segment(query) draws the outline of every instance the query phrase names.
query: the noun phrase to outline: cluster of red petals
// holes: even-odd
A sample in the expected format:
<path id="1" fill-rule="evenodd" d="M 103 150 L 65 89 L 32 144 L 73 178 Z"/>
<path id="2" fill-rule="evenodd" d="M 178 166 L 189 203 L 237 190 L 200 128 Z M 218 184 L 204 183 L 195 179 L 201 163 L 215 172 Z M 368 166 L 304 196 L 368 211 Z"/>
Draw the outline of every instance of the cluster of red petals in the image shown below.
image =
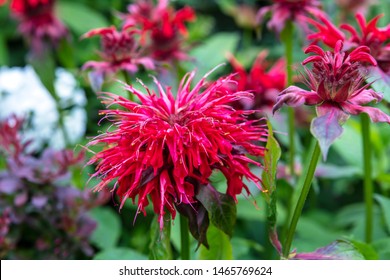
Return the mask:
<path id="1" fill-rule="evenodd" d="M 362 69 L 363 65 L 367 64 L 376 65 L 375 59 L 369 54 L 370 50 L 367 46 L 358 47 L 349 53 L 342 51 L 343 47 L 342 41 L 338 41 L 335 46 L 334 51 L 325 51 L 316 45 L 312 45 L 307 48 L 305 53 L 314 53 L 315 55 L 309 57 L 301 64 L 314 63 L 311 70 L 305 68 L 307 76 L 306 83 L 311 90 L 307 91 L 295 86 L 291 86 L 281 92 L 273 109 L 275 111 L 285 104 L 294 107 L 302 105 L 317 105 L 317 114 L 324 115 L 330 110 L 334 110 L 338 117 L 340 124 L 347 118 L 349 114 L 358 114 L 363 112 L 367 113 L 373 122 L 386 122 L 390 123 L 390 117 L 378 109 L 366 106 L 367 107 L 360 106 L 373 101 L 378 102 L 382 100 L 382 95 L 369 88 L 370 84 L 364 84 L 364 77 Z"/>
<path id="2" fill-rule="evenodd" d="M 106 95 L 103 102 L 112 108 L 102 111 L 105 118 L 113 122 L 114 129 L 98 136 L 91 141 L 89 145 L 105 144 L 106 148 L 92 157 L 89 164 L 97 164 L 96 171 L 92 176 L 100 177 L 102 181 L 95 188 L 100 190 L 116 179 L 115 187 L 117 195 L 121 198 L 121 207 L 128 197 L 135 203 L 136 197 L 139 211 L 143 211 L 151 199 L 155 211 L 159 216 L 160 227 L 163 227 L 163 216 L 167 210 L 175 217 L 175 205 L 197 203 L 196 196 L 198 190 L 208 184 L 213 170 L 220 170 L 227 179 L 227 194 L 234 198 L 244 190 L 250 192 L 242 180 L 243 176 L 252 181 L 261 189 L 260 179 L 249 169 L 249 164 L 261 165 L 245 155 L 263 156 L 265 149 L 258 144 L 266 141 L 267 135 L 266 125 L 261 120 L 251 121 L 246 118 L 251 111 L 235 110 L 228 104 L 243 98 L 253 98 L 250 92 L 230 92 L 225 89 L 227 83 L 234 83 L 230 76 L 209 84 L 204 78 L 191 88 L 191 83 L 196 73 L 192 72 L 186 75 L 181 82 L 175 98 L 170 87 L 163 88 L 156 79 L 157 93 L 144 85 L 147 95 L 131 86 L 125 88 L 139 98 L 140 104 L 128 100 L 110 93 Z"/>
<path id="3" fill-rule="evenodd" d="M 308 39 L 314 40 L 314 42 L 322 41 L 327 46 L 334 48 L 338 40 L 342 40 L 346 50 L 351 50 L 361 46 L 366 46 L 370 48 L 371 54 L 377 62 L 380 69 L 390 77 L 390 24 L 383 28 L 378 28 L 377 26 L 378 20 L 382 17 L 379 15 L 367 22 L 365 18 L 362 14 L 358 13 L 356 16 L 356 20 L 359 26 L 360 32 L 352 26 L 348 24 L 343 24 L 338 28 L 324 16 L 319 16 L 320 22 L 311 19 L 307 19 L 317 30 L 317 32 L 309 35 Z"/>
<path id="4" fill-rule="evenodd" d="M 321 10 L 321 5 L 320 1 L 316 0 L 273 0 L 273 5 L 264 7 L 259 10 L 257 16 L 257 20 L 259 23 L 263 22 L 266 15 L 270 13 L 272 14 L 271 20 L 266 24 L 269 29 L 279 33 L 283 30 L 287 21 L 292 21 L 296 23 L 304 30 L 308 30 L 307 25 L 306 17 L 309 15 L 316 17 L 326 14 Z"/>
<path id="5" fill-rule="evenodd" d="M 60 40 L 67 37 L 68 31 L 64 24 L 55 16 L 54 10 L 55 0 L 13 0 L 10 5 L 11 13 L 20 21 L 19 30 L 30 42 L 33 50 L 39 53 L 39 52 L 43 51 L 43 47 L 46 42 L 48 42 L 54 46 L 56 46 Z"/>
<path id="6" fill-rule="evenodd" d="M 187 6 L 181 9 L 176 11 L 173 7 L 169 6 L 169 0 L 159 0 L 156 6 L 152 0 L 139 0 L 128 6 L 128 14 L 124 15 L 124 27 L 133 26 L 140 28 L 143 38 L 142 40 L 155 60 L 167 62 L 171 61 L 188 59 L 188 57 L 183 50 L 183 35 L 187 35 L 187 30 L 185 24 L 187 22 L 195 20 L 196 17 L 193 9 Z"/>
<path id="7" fill-rule="evenodd" d="M 102 51 L 100 53 L 103 61 L 89 61 L 83 65 L 83 69 L 93 69 L 98 75 L 100 74 L 104 75 L 118 72 L 120 70 L 124 70 L 130 73 L 134 73 L 138 71 L 138 67 L 141 65 L 147 69 L 154 69 L 155 67 L 153 60 L 145 54 L 144 50 L 140 46 L 135 37 L 139 32 L 137 30 L 129 29 L 125 29 L 118 31 L 113 25 L 112 27 L 95 29 L 90 31 L 82 37 L 87 38 L 94 36 L 101 36 Z"/>
<path id="8" fill-rule="evenodd" d="M 285 88 L 287 83 L 286 79 L 285 60 L 282 58 L 275 62 L 272 67 L 269 67 L 269 63 L 266 59 L 268 52 L 266 51 L 260 52 L 248 73 L 243 66 L 233 55 L 229 55 L 228 59 L 232 67 L 235 74 L 232 78 L 238 83 L 234 84 L 230 84 L 230 90 L 235 91 L 248 91 L 254 94 L 254 100 L 240 100 L 236 107 L 237 108 L 241 108 L 259 110 L 270 110 L 275 103 L 277 94 Z"/>

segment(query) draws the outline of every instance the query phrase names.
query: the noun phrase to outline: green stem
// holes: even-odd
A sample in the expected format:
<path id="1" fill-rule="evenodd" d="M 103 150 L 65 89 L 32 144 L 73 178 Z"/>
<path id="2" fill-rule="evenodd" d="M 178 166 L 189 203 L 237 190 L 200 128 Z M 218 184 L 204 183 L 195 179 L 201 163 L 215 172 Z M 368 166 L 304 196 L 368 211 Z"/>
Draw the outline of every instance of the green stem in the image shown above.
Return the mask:
<path id="1" fill-rule="evenodd" d="M 180 222 L 181 242 L 181 259 L 184 260 L 189 260 L 190 258 L 190 251 L 189 232 L 188 222 L 187 218 L 182 215 L 180 215 Z"/>
<path id="2" fill-rule="evenodd" d="M 286 241 L 283 248 L 283 254 L 285 258 L 288 258 L 293 239 L 298 221 L 300 217 L 308 194 L 310 190 L 310 188 L 318 162 L 321 152 L 318 142 L 317 142 L 313 152 L 302 189 L 296 206 L 292 217 L 289 229 L 287 235 Z"/>
<path id="3" fill-rule="evenodd" d="M 288 21 L 281 35 L 285 50 L 286 64 L 287 82 L 287 86 L 293 85 L 293 73 L 292 69 L 293 61 L 293 55 L 294 27 L 292 22 Z M 291 175 L 294 180 L 295 178 L 295 165 L 294 161 L 295 155 L 295 143 L 294 139 L 295 131 L 295 112 L 294 108 L 290 107 L 288 109 L 288 123 L 289 145 L 289 166 Z"/>
<path id="4" fill-rule="evenodd" d="M 128 72 L 124 70 L 122 72 L 124 77 L 125 83 L 129 85 L 133 84 L 131 83 L 131 79 Z M 134 98 L 133 94 L 130 92 L 128 92 L 128 98 L 129 100 L 134 102 L 135 101 Z"/>
<path id="5" fill-rule="evenodd" d="M 372 239 L 373 223 L 373 190 L 372 173 L 371 152 L 370 129 L 370 120 L 368 114 L 361 114 L 362 139 L 363 145 L 363 155 L 364 177 L 364 193 L 366 222 L 365 225 L 365 239 L 366 243 L 371 243 Z"/>

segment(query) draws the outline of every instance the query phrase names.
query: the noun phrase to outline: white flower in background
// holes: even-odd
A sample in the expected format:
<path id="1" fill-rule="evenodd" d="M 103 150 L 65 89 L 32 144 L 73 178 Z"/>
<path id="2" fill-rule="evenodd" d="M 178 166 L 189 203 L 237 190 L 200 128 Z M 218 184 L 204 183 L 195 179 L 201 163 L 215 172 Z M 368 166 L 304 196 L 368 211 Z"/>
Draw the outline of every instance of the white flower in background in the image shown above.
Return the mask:
<path id="1" fill-rule="evenodd" d="M 4 119 L 14 114 L 25 118 L 29 123 L 24 134 L 27 140 L 33 140 L 29 148 L 33 150 L 41 148 L 45 144 L 56 149 L 60 149 L 65 147 L 65 143 L 62 132 L 58 125 L 59 116 L 54 99 L 43 85 L 35 72 L 31 66 L 23 67 L 0 67 L 0 120 Z M 84 107 L 87 102 L 84 91 L 77 86 L 77 82 L 73 76 L 65 70 L 60 68 L 56 70 L 56 76 L 55 87 L 57 94 L 60 98 L 60 106 L 63 108 L 69 108 L 64 117 L 65 128 L 68 136 L 71 143 L 75 143 L 85 134 L 86 124 L 86 112 Z"/>

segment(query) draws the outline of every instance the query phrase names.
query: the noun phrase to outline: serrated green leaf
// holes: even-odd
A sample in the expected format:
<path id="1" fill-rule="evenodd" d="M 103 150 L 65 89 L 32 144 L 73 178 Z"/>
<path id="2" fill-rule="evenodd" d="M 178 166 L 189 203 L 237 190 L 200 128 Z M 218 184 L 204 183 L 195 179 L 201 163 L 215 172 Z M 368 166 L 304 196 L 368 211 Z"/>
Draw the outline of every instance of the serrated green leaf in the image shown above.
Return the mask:
<path id="1" fill-rule="evenodd" d="M 117 247 L 119 248 L 110 248 L 102 251 L 96 254 L 93 259 L 96 260 L 145 260 L 149 259 L 145 255 L 138 252 L 132 249 L 127 248 L 123 248 Z"/>
<path id="2" fill-rule="evenodd" d="M 119 214 L 110 208 L 106 207 L 99 207 L 99 208 L 92 209 L 90 213 L 92 217 L 97 223 L 97 227 L 93 233 L 91 237 L 91 242 L 97 247 L 101 249 L 109 249 L 115 247 L 117 244 L 122 230 L 122 226 L 120 221 Z"/>
<path id="3" fill-rule="evenodd" d="M 199 188 L 199 191 L 196 197 L 199 200 L 209 213 L 209 217 L 211 221 L 217 228 L 221 230 L 225 233 L 230 237 L 232 237 L 235 223 L 236 221 L 236 204 L 234 200 L 231 196 L 221 193 L 215 190 L 214 187 L 209 184 L 208 185 L 204 185 Z"/>
<path id="4" fill-rule="evenodd" d="M 387 230 L 390 234 L 390 199 L 381 195 L 377 194 L 375 194 L 375 198 L 377 202 L 378 202 L 381 209 L 382 213 L 387 229 Z"/>
<path id="5" fill-rule="evenodd" d="M 151 227 L 151 242 L 149 246 L 150 251 L 149 254 L 149 259 L 154 260 L 170 260 L 173 258 L 171 245 L 170 241 L 171 219 L 170 215 L 166 214 L 164 217 L 164 225 L 161 231 L 160 226 L 157 218 L 153 219 Z"/>
<path id="6" fill-rule="evenodd" d="M 210 248 L 208 249 L 202 245 L 200 248 L 200 260 L 233 260 L 233 252 L 231 243 L 228 235 L 227 235 L 216 227 L 211 224 L 207 232 L 207 238 L 210 244 Z"/>
<path id="7" fill-rule="evenodd" d="M 266 147 L 266 152 L 264 158 L 264 171 L 262 175 L 263 186 L 265 191 L 264 194 L 266 198 L 268 203 L 270 203 L 270 197 L 274 192 L 276 188 L 276 180 L 277 166 L 281 155 L 281 151 L 280 146 L 278 142 L 274 137 L 272 127 L 270 122 L 268 122 L 268 137 Z"/>
<path id="8" fill-rule="evenodd" d="M 109 24 L 105 17 L 96 11 L 83 4 L 79 2 L 71 2 L 61 1 L 57 4 L 58 14 L 61 20 L 72 30 L 76 33 L 76 35 L 80 36 L 89 31 L 96 28 L 108 27 Z"/>

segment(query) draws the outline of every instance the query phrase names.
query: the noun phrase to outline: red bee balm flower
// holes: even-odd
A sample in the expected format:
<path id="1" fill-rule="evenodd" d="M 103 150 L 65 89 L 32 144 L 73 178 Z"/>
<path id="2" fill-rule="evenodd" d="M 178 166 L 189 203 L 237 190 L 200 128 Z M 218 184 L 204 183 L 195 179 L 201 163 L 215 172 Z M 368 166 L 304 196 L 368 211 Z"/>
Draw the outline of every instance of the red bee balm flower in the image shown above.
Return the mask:
<path id="1" fill-rule="evenodd" d="M 139 0 L 128 6 L 129 13 L 123 16 L 125 21 L 124 26 L 138 26 L 142 31 L 143 40 L 147 46 L 152 57 L 157 60 L 167 62 L 167 61 L 184 60 L 189 58 L 183 50 L 183 35 L 187 35 L 187 30 L 185 24 L 187 22 L 195 20 L 196 17 L 193 9 L 187 6 L 177 11 L 168 5 L 170 1 L 166 0 L 159 0 L 157 5 L 155 6 L 151 0 Z"/>
<path id="2" fill-rule="evenodd" d="M 236 74 L 233 78 L 238 84 L 231 84 L 231 90 L 236 91 L 248 91 L 254 93 L 254 100 L 240 100 L 239 108 L 252 109 L 270 110 L 275 103 L 277 94 L 285 88 L 287 83 L 286 79 L 285 64 L 284 59 L 279 59 L 272 67 L 268 69 L 268 62 L 266 61 L 267 51 L 261 51 L 259 54 L 253 64 L 251 70 L 247 73 L 244 67 L 231 55 L 228 58 L 233 69 Z"/>
<path id="3" fill-rule="evenodd" d="M 271 30 L 273 30 L 279 34 L 283 30 L 285 25 L 288 20 L 290 20 L 300 25 L 303 30 L 307 30 L 306 23 L 306 15 L 312 15 L 316 17 L 319 15 L 325 15 L 323 11 L 319 8 L 321 7 L 320 1 L 314 0 L 273 0 L 273 5 L 261 8 L 258 12 L 257 17 L 258 22 L 263 22 L 266 14 L 272 13 L 272 17 L 267 26 Z"/>
<path id="4" fill-rule="evenodd" d="M 348 24 L 342 24 L 339 29 L 335 26 L 325 17 L 319 17 L 323 24 L 310 19 L 307 20 L 318 29 L 318 32 L 308 36 L 308 39 L 312 39 L 316 41 L 322 41 L 327 45 L 333 48 L 338 40 L 342 40 L 344 43 L 345 49 L 349 51 L 360 46 L 366 46 L 370 48 L 371 54 L 375 59 L 377 61 L 378 67 L 371 67 L 370 71 L 380 71 L 380 75 L 390 86 L 390 24 L 384 28 L 378 28 L 376 25 L 381 16 L 380 14 L 368 22 L 367 23 L 363 15 L 358 13 L 356 19 L 360 29 L 360 33 L 352 26 Z M 346 36 L 341 30 L 342 29 L 348 31 L 351 36 Z"/>
<path id="5" fill-rule="evenodd" d="M 44 41 L 47 40 L 51 42 L 54 46 L 57 45 L 60 40 L 68 35 L 67 29 L 59 19 L 54 15 L 54 8 L 55 0 L 13 0 L 10 7 L 13 15 L 20 21 L 19 29 L 21 33 L 25 35 L 31 43 L 32 49 L 38 53 L 42 51 Z"/>
<path id="6" fill-rule="evenodd" d="M 89 61 L 83 65 L 83 69 L 93 69 L 93 77 L 92 82 L 96 81 L 100 84 L 105 75 L 113 74 L 121 70 L 126 71 L 130 73 L 134 73 L 138 71 L 138 66 L 141 65 L 148 69 L 154 69 L 155 67 L 152 59 L 144 55 L 143 50 L 133 36 L 139 32 L 135 30 L 127 30 L 117 31 L 115 27 L 109 27 L 107 28 L 99 28 L 90 31 L 83 36 L 84 38 L 99 35 L 101 36 L 102 49 L 101 56 L 103 61 L 99 62 L 95 61 Z"/>
<path id="7" fill-rule="evenodd" d="M 318 118 L 313 119 L 311 127 L 311 132 L 319 141 L 325 159 L 329 147 L 342 133 L 342 127 L 339 125 L 344 123 L 351 114 L 367 113 L 373 122 L 385 122 L 390 123 L 390 117 L 378 109 L 371 107 L 366 107 L 360 106 L 373 101 L 378 102 L 382 100 L 382 94 L 376 92 L 369 88 L 370 84 L 363 85 L 364 77 L 361 72 L 362 64 L 365 63 L 376 65 L 376 61 L 369 53 L 369 48 L 365 46 L 359 47 L 354 50 L 349 54 L 342 51 L 343 45 L 342 41 L 338 41 L 333 52 L 322 50 L 319 46 L 312 45 L 307 48 L 305 53 L 315 53 L 315 55 L 309 57 L 301 64 L 313 63 L 312 71 L 305 68 L 307 76 L 307 85 L 311 90 L 307 91 L 295 86 L 291 86 L 281 92 L 273 109 L 274 112 L 285 104 L 289 106 L 296 107 L 303 104 L 310 105 L 316 105 Z"/>
<path id="8" fill-rule="evenodd" d="M 261 190 L 260 179 L 250 171 L 248 164 L 261 165 L 245 155 L 264 156 L 264 147 L 258 146 L 259 142 L 266 142 L 267 132 L 264 123 L 257 121 L 248 121 L 245 116 L 252 111 L 236 111 L 227 104 L 239 99 L 253 97 L 249 92 L 239 92 L 231 93 L 224 89 L 227 83 L 234 83 L 230 76 L 208 85 L 204 78 L 191 89 L 190 84 L 196 74 L 193 72 L 186 75 L 181 82 L 175 99 L 170 87 L 164 89 L 156 79 L 158 94 L 144 86 L 148 94 L 146 95 L 131 86 L 125 87 L 139 98 L 141 105 L 119 96 L 108 93 L 103 102 L 108 105 L 119 105 L 123 109 L 109 109 L 101 112 L 106 118 L 112 120 L 116 129 L 96 137 L 89 145 L 103 144 L 108 145 L 106 149 L 94 155 L 89 164 L 97 163 L 96 172 L 92 176 L 101 177 L 102 181 L 96 187 L 99 191 L 116 178 L 117 193 L 121 199 L 121 208 L 127 198 L 131 198 L 134 202 L 138 195 L 138 209 L 143 212 L 148 203 L 148 194 L 153 204 L 154 210 L 159 216 L 160 227 L 163 227 L 163 216 L 167 210 L 175 217 L 175 205 L 195 203 L 197 190 L 208 184 L 213 170 L 220 170 L 227 179 L 227 194 L 234 198 L 245 189 L 250 192 L 242 180 L 244 176 L 255 183 Z"/>

